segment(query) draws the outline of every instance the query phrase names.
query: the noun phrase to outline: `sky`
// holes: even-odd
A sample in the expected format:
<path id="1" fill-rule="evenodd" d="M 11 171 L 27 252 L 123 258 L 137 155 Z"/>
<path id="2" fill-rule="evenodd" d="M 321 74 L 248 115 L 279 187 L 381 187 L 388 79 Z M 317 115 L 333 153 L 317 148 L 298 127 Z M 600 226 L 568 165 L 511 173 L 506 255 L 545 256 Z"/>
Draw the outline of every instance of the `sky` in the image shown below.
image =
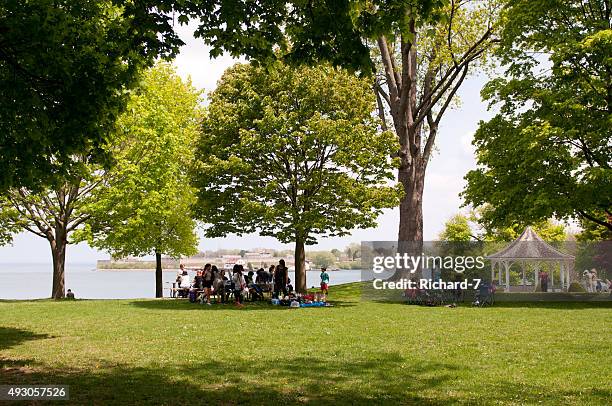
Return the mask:
<path id="1" fill-rule="evenodd" d="M 424 220 L 424 240 L 436 239 L 447 220 L 461 210 L 462 201 L 459 196 L 465 185 L 464 175 L 475 166 L 474 150 L 471 144 L 472 137 L 480 120 L 486 120 L 493 115 L 487 111 L 487 105 L 480 99 L 480 90 L 487 80 L 486 76 L 472 76 L 467 79 L 459 90 L 460 106 L 446 112 L 440 125 L 435 151 L 427 169 L 423 202 Z M 201 41 L 192 37 L 193 26 L 184 26 L 177 29 L 185 45 L 174 62 L 178 72 L 184 78 L 190 77 L 194 85 L 207 93 L 213 90 L 225 69 L 237 62 L 227 55 L 210 60 L 207 47 Z M 399 210 L 386 210 L 378 219 L 378 227 L 362 230 L 353 230 L 349 236 L 319 239 L 318 245 L 306 248 L 312 250 L 328 250 L 334 248 L 343 248 L 351 242 L 390 240 L 396 240 L 399 218 Z M 23 233 L 16 236 L 11 246 L 0 247 L 0 262 L 50 263 L 51 259 L 48 241 L 31 234 Z M 289 249 L 292 245 L 282 244 L 271 237 L 262 237 L 255 234 L 211 239 L 200 237 L 200 250 L 214 250 L 224 248 L 236 248 L 245 249 L 258 248 Z M 109 257 L 108 253 L 95 250 L 83 243 L 67 247 L 67 263 L 94 262 L 99 259 L 105 259 Z"/>

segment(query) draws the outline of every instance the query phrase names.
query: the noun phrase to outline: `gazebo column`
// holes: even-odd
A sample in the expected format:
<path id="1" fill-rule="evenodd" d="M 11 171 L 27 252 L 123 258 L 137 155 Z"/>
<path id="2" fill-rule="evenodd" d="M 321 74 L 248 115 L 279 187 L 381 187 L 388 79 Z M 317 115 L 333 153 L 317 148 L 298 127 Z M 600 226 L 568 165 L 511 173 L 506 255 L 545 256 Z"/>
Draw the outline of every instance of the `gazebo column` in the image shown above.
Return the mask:
<path id="1" fill-rule="evenodd" d="M 538 283 L 539 279 L 538 277 L 539 267 L 536 262 L 534 265 L 534 292 L 537 291 Z"/>
<path id="2" fill-rule="evenodd" d="M 510 280 L 509 269 L 510 267 L 508 262 L 504 262 L 504 264 L 506 275 L 506 291 L 509 292 L 510 290 Z"/>
<path id="3" fill-rule="evenodd" d="M 493 283 L 495 279 L 494 277 L 495 275 L 495 263 L 492 263 L 491 266 L 491 283 Z"/>
<path id="4" fill-rule="evenodd" d="M 561 288 L 562 292 L 565 288 L 565 282 L 564 267 L 562 262 L 561 262 L 559 267 L 560 271 Z"/>
<path id="5" fill-rule="evenodd" d="M 554 266 L 550 271 L 550 282 L 551 292 L 554 291 Z"/>

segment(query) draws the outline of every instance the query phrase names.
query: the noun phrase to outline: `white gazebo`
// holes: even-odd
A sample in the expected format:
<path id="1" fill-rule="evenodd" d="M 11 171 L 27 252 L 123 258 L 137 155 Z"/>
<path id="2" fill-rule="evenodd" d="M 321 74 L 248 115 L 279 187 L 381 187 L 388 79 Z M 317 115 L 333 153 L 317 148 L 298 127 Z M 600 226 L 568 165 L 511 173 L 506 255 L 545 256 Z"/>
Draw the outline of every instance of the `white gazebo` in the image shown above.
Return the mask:
<path id="1" fill-rule="evenodd" d="M 506 291 L 510 291 L 510 269 L 513 264 L 520 264 L 522 271 L 523 286 L 526 286 L 525 265 L 529 263 L 534 265 L 534 284 L 537 285 L 539 268 L 542 263 L 551 263 L 559 266 L 561 283 L 561 289 L 568 289 L 570 282 L 570 271 L 575 258 L 571 255 L 562 252 L 547 243 L 528 226 L 524 231 L 517 239 L 502 250 L 486 257 L 491 261 L 491 281 L 495 280 L 495 274 L 497 269 L 498 285 L 502 286 L 502 271 L 505 271 L 505 283 Z M 551 272 L 551 286 L 552 288 L 554 280 Z"/>

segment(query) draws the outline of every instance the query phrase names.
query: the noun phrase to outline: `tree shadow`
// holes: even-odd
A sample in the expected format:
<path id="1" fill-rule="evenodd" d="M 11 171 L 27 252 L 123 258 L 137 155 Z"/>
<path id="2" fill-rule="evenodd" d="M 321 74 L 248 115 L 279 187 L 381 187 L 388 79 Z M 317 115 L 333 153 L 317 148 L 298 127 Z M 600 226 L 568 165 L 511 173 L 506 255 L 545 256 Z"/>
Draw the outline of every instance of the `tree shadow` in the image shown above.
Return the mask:
<path id="1" fill-rule="evenodd" d="M 30 331 L 9 327 L 4 327 L 0 326 L 0 350 L 4 350 L 18 345 L 26 341 L 37 340 L 43 339 L 54 338 L 46 334 L 37 334 Z"/>
<path id="2" fill-rule="evenodd" d="M 500 301 L 496 301 L 492 307 L 493 308 L 540 308 L 560 310 L 572 310 L 595 309 L 601 309 L 612 308 L 612 301 L 598 301 L 576 302 L 520 302 Z"/>
<path id="3" fill-rule="evenodd" d="M 249 404 L 260 405 L 298 403 L 324 405 L 416 404 L 423 405 L 472 404 L 523 404 L 573 402 L 588 404 L 606 404 L 611 395 L 610 390 L 593 388 L 578 388 L 569 391 L 547 386 L 510 382 L 489 383 L 481 392 L 457 387 L 454 382 L 458 375 L 467 371 L 473 378 L 479 375 L 469 366 L 431 361 L 426 362 L 414 360 L 407 364 L 405 354 L 379 352 L 343 359 L 308 357 L 268 359 L 259 361 L 238 356 L 233 360 L 211 360 L 203 362 L 186 362 L 165 366 L 133 367 L 102 362 L 94 369 L 42 369 L 38 367 L 28 371 L 15 369 L 4 377 L 3 384 L 55 384 L 70 385 L 70 404 L 199 404 L 203 403 L 228 405 Z"/>
<path id="4" fill-rule="evenodd" d="M 543 293 L 541 294 L 512 294 L 496 294 L 494 297 L 494 305 L 488 307 L 499 308 L 545 308 L 563 310 L 576 310 L 594 308 L 612 308 L 612 299 L 602 298 L 588 298 L 581 301 L 579 297 L 556 294 L 554 295 Z M 371 297 L 361 298 L 365 302 L 372 302 L 380 304 L 410 304 L 405 297 L 397 296 L 383 296 L 381 297 Z M 472 307 L 475 297 L 473 293 L 469 292 L 459 302 L 453 302 L 452 297 L 446 297 L 443 306 L 454 303 L 459 307 Z"/>
<path id="5" fill-rule="evenodd" d="M 358 359 L 351 362 L 340 360 L 327 360 L 308 358 L 257 361 L 241 358 L 231 361 L 212 361 L 174 365 L 170 367 L 131 368 L 117 365 L 101 365 L 94 371 L 74 370 L 36 370 L 19 373 L 18 369 L 7 375 L 4 383 L 21 385 L 38 383 L 70 385 L 70 403 L 83 404 L 122 404 L 127 402 L 142 404 L 198 404 L 202 403 L 231 405 L 244 404 L 261 404 L 310 403 L 335 405 L 339 404 L 412 403 L 435 405 L 448 404 L 445 399 L 430 399 L 419 394 L 427 388 L 436 388 L 452 379 L 455 367 L 437 363 L 415 364 L 408 370 L 401 369 L 402 358 L 400 354 L 382 354 L 374 359 Z"/>
<path id="6" fill-rule="evenodd" d="M 129 302 L 129 306 L 155 310 L 193 310 L 216 311 L 279 311 L 283 310 L 302 311 L 306 311 L 316 309 L 325 310 L 328 308 L 307 308 L 291 309 L 287 306 L 273 305 L 268 302 L 244 302 L 243 307 L 238 307 L 233 303 L 213 303 L 209 306 L 198 303 L 192 303 L 184 299 L 165 299 L 161 300 L 134 300 Z M 355 306 L 355 302 L 343 301 L 330 301 L 333 307 L 350 307 Z"/>

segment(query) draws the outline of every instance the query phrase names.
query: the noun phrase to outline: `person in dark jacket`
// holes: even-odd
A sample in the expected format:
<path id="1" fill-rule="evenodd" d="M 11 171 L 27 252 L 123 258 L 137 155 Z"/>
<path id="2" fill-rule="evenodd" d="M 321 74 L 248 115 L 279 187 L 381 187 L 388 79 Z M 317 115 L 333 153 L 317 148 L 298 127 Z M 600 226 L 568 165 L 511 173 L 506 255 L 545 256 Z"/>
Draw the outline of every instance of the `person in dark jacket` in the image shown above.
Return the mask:
<path id="1" fill-rule="evenodd" d="M 284 259 L 281 259 L 276 267 L 274 274 L 274 297 L 278 298 L 282 292 L 282 297 L 287 296 L 288 272 L 288 268 L 286 267 Z"/>

